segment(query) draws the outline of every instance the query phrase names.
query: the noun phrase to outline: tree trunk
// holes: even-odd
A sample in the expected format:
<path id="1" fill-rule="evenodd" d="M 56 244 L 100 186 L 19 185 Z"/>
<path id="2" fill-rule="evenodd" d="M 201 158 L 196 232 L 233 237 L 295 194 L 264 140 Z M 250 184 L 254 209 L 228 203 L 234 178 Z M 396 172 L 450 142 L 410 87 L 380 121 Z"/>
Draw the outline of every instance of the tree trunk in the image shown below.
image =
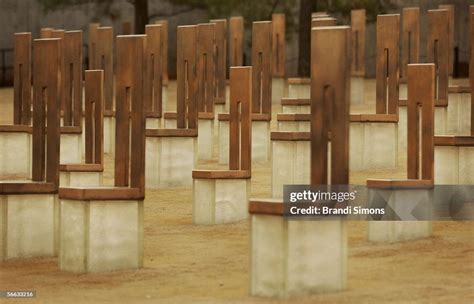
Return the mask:
<path id="1" fill-rule="evenodd" d="M 145 27 L 148 23 L 148 0 L 135 0 L 135 34 L 144 34 L 145 32 Z"/>
<path id="2" fill-rule="evenodd" d="M 312 12 L 316 11 L 317 5 L 318 0 L 300 0 L 299 23 L 299 34 L 298 73 L 300 77 L 310 77 L 310 59 L 311 37 L 311 16 Z"/>

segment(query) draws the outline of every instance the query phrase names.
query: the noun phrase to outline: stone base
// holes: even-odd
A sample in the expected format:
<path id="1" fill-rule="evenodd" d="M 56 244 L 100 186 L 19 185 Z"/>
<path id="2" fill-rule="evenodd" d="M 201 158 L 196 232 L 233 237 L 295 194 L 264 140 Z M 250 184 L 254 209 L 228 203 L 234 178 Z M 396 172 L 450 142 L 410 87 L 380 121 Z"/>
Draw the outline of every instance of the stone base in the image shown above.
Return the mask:
<path id="1" fill-rule="evenodd" d="M 103 133 L 104 131 L 104 153 L 114 155 L 115 151 L 115 118 L 110 116 L 104 116 Z"/>
<path id="2" fill-rule="evenodd" d="M 252 163 L 260 163 L 260 164 L 269 162 L 271 159 L 270 121 L 252 121 Z M 229 160 L 229 121 L 219 121 L 219 164 L 228 164 Z"/>
<path id="3" fill-rule="evenodd" d="M 1 260 L 13 258 L 55 256 L 57 253 L 57 237 L 59 229 L 57 224 L 58 212 L 57 195 L 51 194 L 29 194 L 27 195 L 0 195 L 0 207 L 1 216 L 0 224 L 1 246 L 0 250 Z"/>
<path id="4" fill-rule="evenodd" d="M 310 107 L 311 106 L 305 105 L 282 105 L 282 113 L 297 113 L 308 114 L 311 112 Z"/>
<path id="5" fill-rule="evenodd" d="M 61 225 L 59 263 L 60 269 L 64 271 L 79 272 L 96 272 L 143 268 L 143 201 L 85 201 L 61 200 L 61 206 L 60 221 Z"/>
<path id="6" fill-rule="evenodd" d="M 82 145 L 82 134 L 61 134 L 60 143 L 60 164 L 76 164 L 82 162 L 82 156 L 83 152 Z"/>
<path id="7" fill-rule="evenodd" d="M 228 113 L 229 111 L 228 107 L 228 103 L 224 104 L 215 104 L 214 107 L 215 118 L 216 120 L 219 113 Z"/>
<path id="8" fill-rule="evenodd" d="M 408 95 L 407 94 L 407 83 L 399 83 L 399 100 L 407 100 Z"/>
<path id="9" fill-rule="evenodd" d="M 431 221 L 408 221 L 369 221 L 368 230 L 368 237 L 369 241 L 378 242 L 395 242 L 419 239 L 431 236 L 432 232 L 432 226 Z M 422 200 L 433 200 L 432 190 L 383 190 L 377 189 L 377 193 L 383 193 L 384 199 L 387 200 L 387 204 L 390 208 L 391 212 L 402 217 L 407 215 L 411 216 L 411 210 L 416 208 L 416 212 L 423 212 L 426 214 L 431 214 L 431 210 L 421 210 L 417 203 Z M 375 201 L 381 198 L 377 195 L 373 194 L 374 190 L 369 190 L 369 201 L 372 206 L 381 206 Z M 393 216 L 388 214 L 385 216 Z"/>
<path id="10" fill-rule="evenodd" d="M 146 187 L 152 189 L 182 187 L 191 187 L 193 183 L 192 176 L 192 171 L 195 167 L 197 162 L 197 141 L 196 137 L 146 137 L 146 167 L 145 171 L 146 183 Z"/>
<path id="11" fill-rule="evenodd" d="M 60 171 L 60 187 L 99 187 L 103 185 L 103 172 L 76 172 Z"/>
<path id="12" fill-rule="evenodd" d="M 169 101 L 168 98 L 168 86 L 162 86 L 162 111 L 164 112 L 169 111 L 168 106 Z"/>
<path id="13" fill-rule="evenodd" d="M 350 170 L 358 171 L 384 169 L 392 169 L 398 167 L 398 123 L 372 123 L 350 122 Z"/>
<path id="14" fill-rule="evenodd" d="M 270 297 L 284 297 L 324 292 L 339 291 L 345 289 L 347 274 L 347 239 L 346 222 L 339 220 L 319 220 L 307 221 L 301 220 L 287 221 L 281 216 L 251 214 L 251 295 Z"/>
<path id="15" fill-rule="evenodd" d="M 288 97 L 291 98 L 299 98 L 306 99 L 310 98 L 310 85 L 308 84 L 288 84 Z"/>
<path id="16" fill-rule="evenodd" d="M 446 134 L 453 135 L 470 135 L 471 119 L 471 97 L 469 93 L 449 93 L 449 105 L 447 108 Z"/>
<path id="17" fill-rule="evenodd" d="M 435 166 L 434 170 L 435 174 L 435 184 L 439 184 L 441 185 L 445 184 L 474 185 L 474 147 L 456 146 L 435 146 Z"/>
<path id="18" fill-rule="evenodd" d="M 198 119 L 198 126 L 197 149 L 198 153 L 197 154 L 197 160 L 212 160 L 214 157 L 214 148 L 213 150 L 214 142 L 214 120 L 206 119 Z M 170 129 L 175 129 L 177 126 L 177 119 L 164 119 L 165 128 Z"/>
<path id="19" fill-rule="evenodd" d="M 31 134 L 24 132 L 0 132 L 0 177 L 16 177 L 26 179 L 30 178 L 31 174 L 31 161 L 32 157 L 31 148 Z"/>
<path id="20" fill-rule="evenodd" d="M 356 76 L 352 76 L 351 79 L 351 97 L 350 101 L 351 105 L 363 104 L 364 102 L 365 86 L 365 82 L 364 77 Z"/>
<path id="21" fill-rule="evenodd" d="M 214 157 L 214 120 L 210 120 L 198 119 L 198 136 L 197 140 L 198 152 L 198 160 L 212 160 Z"/>
<path id="22" fill-rule="evenodd" d="M 272 197 L 277 198 L 283 198 L 283 186 L 293 184 L 310 184 L 310 141 L 277 141 L 275 140 L 271 142 L 273 146 L 272 167 Z"/>
<path id="23" fill-rule="evenodd" d="M 287 85 L 286 79 L 284 78 L 272 78 L 272 104 L 280 104 L 283 97 L 286 96 L 288 90 Z"/>
<path id="24" fill-rule="evenodd" d="M 399 155 L 404 156 L 402 155 L 407 155 L 407 107 L 405 106 L 400 106 L 399 108 L 399 112 L 398 133 L 398 151 Z"/>
<path id="25" fill-rule="evenodd" d="M 162 119 L 160 118 L 146 118 L 146 129 L 158 129 L 162 128 Z"/>
<path id="26" fill-rule="evenodd" d="M 434 123 L 435 127 L 435 135 L 447 135 L 447 107 L 436 107 L 435 105 L 435 119 Z"/>
<path id="27" fill-rule="evenodd" d="M 202 224 L 206 225 L 230 223 L 242 220 L 248 218 L 248 201 L 250 193 L 250 179 L 194 179 L 193 192 L 193 220 L 194 224 Z"/>
<path id="28" fill-rule="evenodd" d="M 301 132 L 310 132 L 310 122 L 308 121 L 279 121 L 278 124 L 278 131 Z"/>

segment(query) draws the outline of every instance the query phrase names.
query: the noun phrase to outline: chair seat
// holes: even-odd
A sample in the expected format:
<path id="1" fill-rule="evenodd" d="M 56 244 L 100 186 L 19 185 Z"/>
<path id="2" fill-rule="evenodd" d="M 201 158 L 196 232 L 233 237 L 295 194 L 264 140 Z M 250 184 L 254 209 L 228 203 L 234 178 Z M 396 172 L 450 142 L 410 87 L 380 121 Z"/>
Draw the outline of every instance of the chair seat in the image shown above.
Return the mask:
<path id="1" fill-rule="evenodd" d="M 389 123 L 394 122 L 398 122 L 398 115 L 396 114 L 351 114 L 350 117 L 350 121 L 353 122 L 379 122 L 383 123 L 384 122 Z"/>
<path id="2" fill-rule="evenodd" d="M 249 201 L 249 213 L 252 214 L 275 215 L 278 216 L 283 216 L 284 212 L 284 204 L 282 199 L 269 199 L 251 198 Z"/>
<path id="3" fill-rule="evenodd" d="M 20 133 L 31 133 L 32 131 L 32 127 L 28 125 L 0 125 L 0 132 Z"/>
<path id="4" fill-rule="evenodd" d="M 252 121 L 271 121 L 271 114 L 263 113 L 252 113 L 251 117 Z M 218 115 L 218 120 L 221 121 L 230 121 L 230 114 L 228 113 L 221 113 L 219 114 Z"/>
<path id="5" fill-rule="evenodd" d="M 198 133 L 197 129 L 146 129 L 146 136 L 149 137 L 197 137 Z"/>
<path id="6" fill-rule="evenodd" d="M 405 179 L 407 180 L 399 179 L 367 179 L 367 187 L 371 188 L 392 189 L 428 189 L 433 188 L 434 184 L 433 180 L 411 179 Z"/>
<path id="7" fill-rule="evenodd" d="M 435 136 L 434 138 L 434 142 L 435 146 L 474 146 L 474 137 L 472 136 Z"/>
<path id="8" fill-rule="evenodd" d="M 59 188 L 59 198 L 62 199 L 75 200 L 88 201 L 95 200 L 93 201 L 108 200 L 144 200 L 144 194 L 139 188 L 117 187 L 107 187 L 91 188 L 79 187 L 77 188 Z"/>
<path id="9" fill-rule="evenodd" d="M 192 175 L 193 178 L 200 179 L 249 179 L 251 176 L 251 172 L 247 170 L 193 170 Z"/>
<path id="10" fill-rule="evenodd" d="M 281 105 L 284 106 L 307 106 L 311 105 L 311 100 L 308 98 L 282 98 L 281 101 Z"/>
<path id="11" fill-rule="evenodd" d="M 54 194 L 58 192 L 58 189 L 56 185 L 52 183 L 41 182 L 23 181 L 14 181 L 10 182 L 0 182 L 0 195 L 17 194 Z"/>
<path id="12" fill-rule="evenodd" d="M 63 172 L 103 172 L 103 165 L 101 164 L 90 164 L 84 163 L 82 164 L 61 164 L 60 167 L 60 171 Z"/>

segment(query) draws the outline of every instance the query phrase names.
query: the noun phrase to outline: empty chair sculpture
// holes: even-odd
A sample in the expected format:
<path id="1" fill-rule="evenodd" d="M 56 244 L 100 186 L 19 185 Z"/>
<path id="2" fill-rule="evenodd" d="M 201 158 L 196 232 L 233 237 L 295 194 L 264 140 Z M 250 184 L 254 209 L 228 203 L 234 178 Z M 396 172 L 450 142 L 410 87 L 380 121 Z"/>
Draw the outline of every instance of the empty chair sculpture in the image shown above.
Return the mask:
<path id="1" fill-rule="evenodd" d="M 335 217 L 330 220 L 288 220 L 283 217 L 284 205 L 281 200 L 250 199 L 249 210 L 251 215 L 250 262 L 251 295 L 285 297 L 289 295 L 343 290 L 346 285 L 347 237 L 346 232 L 346 224 L 342 219 Z M 313 28 L 311 32 L 311 42 L 312 46 L 311 61 L 311 161 L 310 165 L 311 185 L 347 185 L 349 181 L 349 140 L 350 44 L 350 27 L 328 27 L 326 28 Z M 331 161 L 328 161 L 328 135 L 331 129 Z M 327 52 L 325 48 L 316 48 L 317 44 L 328 44 L 332 52 Z M 331 126 L 323 123 L 331 116 Z M 332 111 L 328 112 L 329 107 Z"/>
<path id="2" fill-rule="evenodd" d="M 13 111 L 14 116 L 13 125 L 0 125 L 0 176 L 4 178 L 30 178 L 31 170 L 31 163 L 30 159 L 31 151 L 31 108 L 32 100 L 31 83 L 32 73 L 31 54 L 32 50 L 31 33 L 16 33 L 14 36 L 14 61 L 13 65 L 14 79 L 14 97 L 13 102 L 14 106 Z"/>
<path id="3" fill-rule="evenodd" d="M 465 85 L 452 85 L 450 84 L 448 88 L 448 93 L 449 105 L 447 111 L 447 127 L 446 134 L 457 135 L 464 135 L 469 134 L 471 126 L 471 117 L 469 109 L 471 106 L 471 97 L 472 99 L 471 89 L 472 85 L 469 84 Z M 452 42 L 453 29 L 451 28 L 453 22 L 454 8 L 452 5 L 440 5 L 440 9 L 447 7 L 450 13 L 450 42 L 452 48 Z M 470 35 L 469 39 L 472 46 L 473 36 L 473 26 L 474 20 L 472 14 L 474 11 L 474 6 L 470 6 Z M 471 51 L 469 68 L 470 70 L 469 75 L 473 75 L 472 68 L 473 53 L 471 46 Z M 450 73 L 452 70 L 453 62 L 450 60 Z M 449 54 L 451 56 L 453 50 L 451 47 Z"/>
<path id="4" fill-rule="evenodd" d="M 474 7 L 471 6 L 470 40 L 471 44 L 470 69 L 469 77 L 471 93 L 470 100 L 470 105 L 463 102 L 463 107 L 459 110 L 466 116 L 470 115 L 470 125 L 462 135 L 438 136 L 435 137 L 435 184 L 474 184 L 474 155 L 474 98 L 472 90 L 474 86 L 474 48 L 472 47 L 474 40 Z M 450 100 L 449 108 L 452 108 L 452 100 Z M 471 110 L 468 111 L 469 105 Z"/>
<path id="5" fill-rule="evenodd" d="M 360 171 L 379 169 L 392 169 L 398 167 L 399 151 L 399 144 L 398 105 L 399 101 L 398 94 L 398 49 L 399 15 L 379 15 L 377 21 L 377 61 L 376 114 L 350 114 L 351 137 L 350 162 L 351 170 Z M 285 113 L 277 115 L 279 131 L 286 132 L 309 132 L 310 115 L 300 112 L 293 115 Z M 287 142 L 296 139 L 304 146 L 308 136 L 303 134 L 282 134 L 272 133 L 273 147 L 277 145 L 275 141 L 283 140 Z M 310 103 L 309 99 L 291 99 L 283 101 L 287 107 L 309 107 Z M 328 50 L 324 43 L 315 47 Z M 278 158 L 284 157 L 279 153 Z M 296 166 L 301 162 L 295 162 Z M 297 170 L 305 170 L 298 168 Z"/>
<path id="6" fill-rule="evenodd" d="M 230 132 L 229 137 L 230 143 L 229 170 L 194 170 L 192 174 L 194 182 L 193 211 L 193 220 L 195 224 L 221 224 L 241 220 L 247 218 L 247 207 L 250 190 L 251 164 L 251 131 L 252 127 L 251 116 L 251 83 L 252 67 L 231 67 L 230 72 Z"/>
<path id="7" fill-rule="evenodd" d="M 384 203 L 379 200 L 384 200 L 390 206 L 391 210 L 382 216 L 381 221 L 370 221 L 368 235 L 369 241 L 388 242 L 401 241 L 431 236 L 431 221 L 395 221 L 393 217 L 401 210 L 413 210 L 419 202 L 424 200 L 423 210 L 416 210 L 430 215 L 429 205 L 433 200 L 432 190 L 434 177 L 434 112 L 435 64 L 409 64 L 407 70 L 408 94 L 408 118 L 407 129 L 409 133 L 407 155 L 407 180 L 383 179 L 370 179 L 366 182 L 369 189 L 369 203 L 373 206 L 379 206 Z"/>
<path id="8" fill-rule="evenodd" d="M 252 113 L 252 161 L 259 163 L 267 163 L 270 159 L 271 155 L 270 136 L 270 128 L 272 100 L 271 79 L 271 45 L 272 25 L 271 21 L 253 22 L 252 34 Z M 228 164 L 229 147 L 228 130 L 230 117 L 228 113 L 218 115 L 219 125 L 219 164 Z"/>
<path id="9" fill-rule="evenodd" d="M 33 60 L 33 106 L 32 129 L 32 179 L 23 181 L 0 181 L 1 227 L 1 248 L 0 252 L 2 259 L 36 256 L 53 256 L 57 254 L 57 239 L 58 227 L 56 221 L 57 209 L 57 195 L 59 179 L 60 119 L 58 88 L 59 84 L 59 68 L 60 48 L 58 39 L 39 39 L 34 41 Z"/>
<path id="10" fill-rule="evenodd" d="M 95 186 L 97 187 L 102 185 L 103 161 L 103 70 L 87 70 L 85 73 L 85 151 L 85 163 L 69 164 L 60 164 L 60 187 L 78 187 Z"/>
<path id="11" fill-rule="evenodd" d="M 197 24 L 196 45 L 195 51 L 196 55 L 196 70 L 195 72 L 197 84 L 196 93 L 196 102 L 198 114 L 198 123 L 199 135 L 197 138 L 197 158 L 200 160 L 212 160 L 214 156 L 213 142 L 214 144 L 214 116 L 215 78 L 215 27 L 215 23 Z M 164 112 L 165 128 L 175 128 L 177 121 L 177 112 Z"/>
<path id="12" fill-rule="evenodd" d="M 192 187 L 192 177 L 191 173 L 195 166 L 197 161 L 197 137 L 198 133 L 197 124 L 197 114 L 196 97 L 197 93 L 196 66 L 196 52 L 197 26 L 179 26 L 177 33 L 177 101 L 176 124 L 177 128 L 172 129 L 168 128 L 164 129 L 147 129 L 146 134 L 147 147 L 146 158 L 147 167 L 146 174 L 147 186 L 151 188 L 184 187 Z"/>
<path id="13" fill-rule="evenodd" d="M 351 164 L 351 170 L 355 170 L 359 171 L 363 170 L 396 168 L 398 165 L 398 137 L 399 69 L 399 39 L 400 15 L 395 14 L 391 15 L 381 15 L 377 16 L 377 45 L 376 68 L 376 114 L 351 114 L 351 148 L 350 152 Z"/>
<path id="14" fill-rule="evenodd" d="M 298 99 L 305 99 L 309 100 L 310 94 L 310 79 L 303 77 L 299 77 L 295 78 L 288 78 L 288 97 Z M 330 16 L 324 15 L 317 15 L 314 17 L 312 17 L 311 24 L 311 28 L 319 27 L 334 26 L 336 25 L 337 19 Z M 307 111 L 303 113 L 309 113 L 309 107 L 304 107 Z"/>
<path id="15" fill-rule="evenodd" d="M 118 36 L 116 42 L 117 59 L 116 88 L 116 142 L 115 161 L 115 187 L 60 187 L 59 196 L 61 201 L 60 216 L 60 239 L 59 266 L 61 270 L 76 272 L 92 272 L 139 268 L 143 266 L 143 203 L 145 192 L 145 118 L 143 98 L 143 84 L 145 35 Z"/>

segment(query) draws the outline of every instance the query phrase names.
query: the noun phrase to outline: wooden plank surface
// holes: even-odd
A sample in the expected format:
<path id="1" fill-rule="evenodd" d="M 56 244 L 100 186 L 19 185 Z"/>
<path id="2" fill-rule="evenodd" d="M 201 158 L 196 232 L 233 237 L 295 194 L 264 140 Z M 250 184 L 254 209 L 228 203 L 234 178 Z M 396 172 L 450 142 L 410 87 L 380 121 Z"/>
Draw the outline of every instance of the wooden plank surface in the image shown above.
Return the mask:
<path id="1" fill-rule="evenodd" d="M 248 170 L 236 170 L 230 169 L 232 170 L 193 170 L 192 175 L 193 178 L 200 179 L 249 179 L 251 176 L 251 172 Z"/>
<path id="2" fill-rule="evenodd" d="M 60 39 L 40 39 L 34 41 L 33 54 L 33 120 L 32 143 L 32 180 L 39 182 L 47 181 L 57 185 L 59 177 L 59 108 L 58 102 L 59 98 L 58 92 L 59 78 Z M 48 132 L 46 135 L 46 123 L 48 126 Z M 46 107 L 48 107 L 48 113 L 46 118 Z"/>
<path id="3" fill-rule="evenodd" d="M 434 100 L 435 78 L 435 64 L 410 64 L 407 68 L 407 82 L 408 98 L 407 119 L 408 123 L 407 128 L 408 135 L 407 148 L 407 175 L 408 179 L 415 179 L 434 180 Z M 420 105 L 421 107 L 421 118 L 420 115 Z M 420 128 L 420 120 L 421 122 L 421 131 Z"/>
<path id="4" fill-rule="evenodd" d="M 214 19 L 209 21 L 215 24 L 215 81 L 215 87 L 214 104 L 225 104 L 226 100 L 226 75 L 227 53 L 227 19 Z"/>
<path id="5" fill-rule="evenodd" d="M 197 96 L 196 61 L 197 33 L 197 26 L 178 26 L 177 31 L 177 107 L 178 118 L 177 123 L 177 129 L 197 129 Z"/>
<path id="6" fill-rule="evenodd" d="M 88 26 L 88 61 L 89 59 L 88 65 L 89 69 L 97 69 L 96 56 L 97 35 L 97 31 L 101 24 L 97 23 L 90 23 Z"/>
<path id="7" fill-rule="evenodd" d="M 311 26 L 312 28 L 317 27 L 321 27 L 336 26 L 337 20 L 336 18 L 331 17 L 327 17 L 325 18 L 312 18 L 311 22 Z"/>
<path id="8" fill-rule="evenodd" d="M 271 48 L 272 44 L 272 21 L 259 21 L 257 22 L 253 22 L 252 33 L 252 66 L 253 70 L 252 83 L 252 113 L 262 113 L 271 114 L 272 93 L 271 84 L 272 64 L 271 66 L 272 50 Z"/>
<path id="9" fill-rule="evenodd" d="M 161 118 L 163 110 L 162 107 L 162 91 L 163 83 L 162 60 L 162 45 L 162 38 L 164 30 L 163 26 L 158 24 L 146 25 L 145 31 L 146 37 L 145 62 L 144 93 L 143 92 L 144 98 L 145 108 L 148 118 L 150 114 L 156 114 L 156 117 Z"/>
<path id="10" fill-rule="evenodd" d="M 96 201 L 119 200 L 140 200 L 144 199 L 144 194 L 140 188 L 133 188 L 121 187 L 110 188 L 103 187 L 99 188 L 59 188 L 59 198 L 62 199 L 80 200 L 87 201 L 93 200 Z"/>
<path id="11" fill-rule="evenodd" d="M 328 184 L 328 153 L 329 131 L 331 131 L 331 184 L 340 185 L 349 183 L 349 114 L 351 51 L 350 38 L 351 32 L 350 27 L 330 27 L 326 28 L 313 28 L 311 32 L 311 148 L 311 185 Z"/>
<path id="12" fill-rule="evenodd" d="M 365 50 L 366 16 L 366 10 L 364 9 L 351 10 L 351 19 L 352 41 L 352 57 L 351 74 L 354 76 L 365 76 Z"/>
<path id="13" fill-rule="evenodd" d="M 116 40 L 117 48 L 116 101 L 116 142 L 122 144 L 116 145 L 115 158 L 115 186 L 120 187 L 130 186 L 139 189 L 144 192 L 145 150 L 145 119 L 143 95 L 143 83 L 145 40 L 146 35 L 129 35 L 125 36 L 118 36 Z"/>
<path id="14" fill-rule="evenodd" d="M 448 67 L 449 75 L 453 75 L 454 63 L 454 59 L 455 37 L 455 6 L 452 4 L 441 4 L 437 7 L 440 9 L 444 9 L 448 10 L 448 20 L 449 18 L 448 27 Z"/>
<path id="15" fill-rule="evenodd" d="M 448 48 L 449 44 L 449 11 L 445 9 L 439 9 L 437 10 L 428 10 L 428 35 L 426 49 L 427 62 L 434 62 L 436 65 L 436 83 L 435 92 L 436 104 L 445 102 L 449 105 L 448 94 L 449 70 L 449 52 Z"/>
<path id="16" fill-rule="evenodd" d="M 32 96 L 31 91 L 31 71 L 32 65 L 31 61 L 32 43 L 31 33 L 15 33 L 14 38 L 14 60 L 13 64 L 14 80 L 14 97 L 13 101 L 14 105 L 14 125 L 30 125 L 31 121 L 31 100 Z"/>
<path id="17" fill-rule="evenodd" d="M 252 67 L 231 67 L 230 72 L 230 112 L 229 135 L 229 164 L 230 170 L 240 170 L 251 171 L 252 131 L 251 109 L 252 105 Z"/>
<path id="18" fill-rule="evenodd" d="M 95 59 L 96 65 L 93 69 L 100 69 L 104 70 L 104 110 L 109 111 L 114 111 L 114 74 L 113 51 L 114 36 L 113 35 L 113 27 L 99 27 L 97 30 L 97 39 Z"/>
<path id="19" fill-rule="evenodd" d="M 419 63 L 420 23 L 420 9 L 417 7 L 410 7 L 408 8 L 403 8 L 402 15 L 402 45 L 401 54 L 400 79 L 406 79 L 406 72 L 407 64 L 415 63 Z"/>
<path id="20" fill-rule="evenodd" d="M 40 31 L 40 38 L 42 39 L 53 38 L 52 35 L 52 33 L 54 29 L 49 27 L 45 27 L 47 28 L 41 28 Z"/>
<path id="21" fill-rule="evenodd" d="M 64 33 L 63 44 L 63 59 L 61 75 L 62 75 L 61 80 L 62 91 L 61 100 L 63 113 L 63 125 L 68 126 L 82 126 L 82 116 L 83 105 L 82 107 L 83 93 L 82 83 L 83 77 L 82 70 L 83 66 L 82 49 L 83 40 L 82 31 L 68 31 Z"/>
<path id="22" fill-rule="evenodd" d="M 469 77 L 471 92 L 471 136 L 474 136 L 474 92 L 473 94 L 474 86 L 474 5 L 471 5 L 470 8 L 470 58 L 469 73 Z"/>
<path id="23" fill-rule="evenodd" d="M 377 37 L 376 56 L 376 114 L 398 114 L 399 90 L 399 54 L 400 14 L 391 14 L 389 15 L 377 15 L 376 33 Z"/>
<path id="24" fill-rule="evenodd" d="M 169 27 L 168 20 L 158 20 L 154 23 L 157 24 L 162 25 L 162 32 L 161 41 L 162 45 L 161 47 L 162 51 L 161 56 L 162 75 L 163 83 L 164 85 L 168 85 L 169 80 L 169 76 L 168 71 L 169 71 L 168 52 L 168 45 Z"/>
<path id="25" fill-rule="evenodd" d="M 244 27 L 244 22 L 243 17 L 239 16 L 229 18 L 229 49 L 228 47 L 229 53 L 228 55 L 229 59 L 229 67 L 236 66 L 243 66 L 243 49 Z"/>
<path id="26" fill-rule="evenodd" d="M 103 145 L 103 104 L 104 94 L 103 90 L 104 84 L 104 75 L 103 70 L 87 70 L 85 73 L 85 162 L 88 164 L 103 164 L 103 156 L 104 152 Z"/>
<path id="27" fill-rule="evenodd" d="M 286 73 L 286 25 L 286 21 L 285 14 L 278 14 L 274 13 L 272 16 L 272 77 L 285 77 Z"/>
<path id="28" fill-rule="evenodd" d="M 206 112 L 210 113 L 214 112 L 214 99 L 215 93 L 214 89 L 215 81 L 215 24 L 213 23 L 204 23 L 202 24 L 198 24 L 197 31 L 197 39 L 196 54 L 197 58 L 196 73 L 198 86 L 197 99 L 198 112 Z"/>

